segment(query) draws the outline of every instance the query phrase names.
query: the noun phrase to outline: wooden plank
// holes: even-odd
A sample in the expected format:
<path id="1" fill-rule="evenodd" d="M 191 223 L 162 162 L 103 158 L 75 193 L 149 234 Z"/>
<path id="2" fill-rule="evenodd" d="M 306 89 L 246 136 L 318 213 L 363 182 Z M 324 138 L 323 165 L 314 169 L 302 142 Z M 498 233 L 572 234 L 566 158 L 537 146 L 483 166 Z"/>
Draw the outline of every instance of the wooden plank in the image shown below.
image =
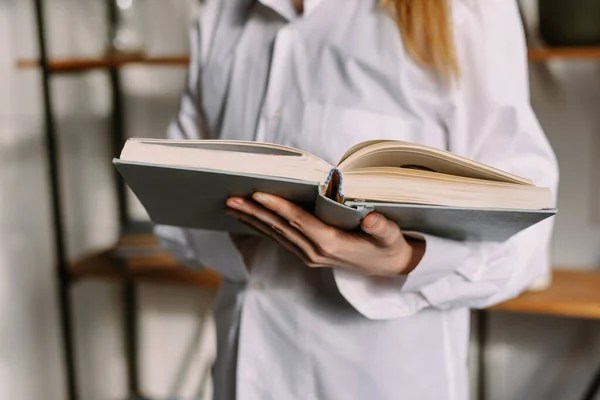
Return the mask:
<path id="1" fill-rule="evenodd" d="M 535 62 L 538 61 L 561 60 L 583 61 L 586 60 L 600 60 L 600 47 L 566 47 L 564 48 L 530 48 L 528 51 L 528 59 Z"/>
<path id="2" fill-rule="evenodd" d="M 125 258 L 116 256 L 115 249 L 108 249 L 85 257 L 73 264 L 70 269 L 70 276 L 76 280 L 121 280 L 128 279 L 138 282 L 147 282 L 161 284 L 172 284 L 191 285 L 216 290 L 220 284 L 220 276 L 215 272 L 209 269 L 193 270 L 183 266 L 165 252 L 154 250 L 150 253 L 142 251 L 140 255 Z"/>
<path id="3" fill-rule="evenodd" d="M 209 270 L 195 271 L 182 266 L 160 247 L 157 238 L 149 233 L 124 235 L 115 247 L 89 256 L 74 264 L 71 270 L 72 277 L 76 279 L 97 279 L 120 280 L 127 278 L 135 281 L 168 284 L 183 284 L 215 289 L 219 287 L 220 277 L 216 272 Z M 572 270 L 556 269 L 553 273 L 552 285 L 549 289 L 538 292 L 527 292 L 518 297 L 491 308 L 491 310 L 498 311 L 596 319 L 600 319 L 600 270 Z"/>
<path id="4" fill-rule="evenodd" d="M 556 269 L 553 274 L 552 286 L 548 289 L 538 292 L 526 292 L 517 298 L 503 303 L 491 308 L 491 310 L 559 316 L 564 317 L 570 317 L 596 319 L 600 319 L 600 270 L 564 270 Z"/>
<path id="5" fill-rule="evenodd" d="M 139 55 L 129 55 L 101 57 L 79 58 L 52 59 L 49 65 L 51 70 L 55 72 L 82 72 L 97 69 L 107 69 L 113 67 L 121 67 L 132 64 L 154 66 L 164 66 L 187 67 L 189 64 L 189 56 L 185 54 L 178 55 L 149 56 Z M 554 60 L 600 60 L 600 47 L 567 47 L 563 48 L 530 48 L 528 51 L 528 60 L 535 62 Z M 33 59 L 22 59 L 17 61 L 17 67 L 21 69 L 30 69 L 39 67 L 39 60 Z"/>
<path id="6" fill-rule="evenodd" d="M 188 67 L 189 61 L 189 56 L 185 55 L 155 56 L 146 56 L 135 55 L 131 56 L 119 56 L 92 58 L 53 59 L 49 63 L 50 70 L 54 72 L 83 72 L 96 69 L 107 69 L 113 67 L 122 67 L 128 65 L 168 66 Z M 40 68 L 39 60 L 29 59 L 17 60 L 17 67 L 23 69 Z"/>

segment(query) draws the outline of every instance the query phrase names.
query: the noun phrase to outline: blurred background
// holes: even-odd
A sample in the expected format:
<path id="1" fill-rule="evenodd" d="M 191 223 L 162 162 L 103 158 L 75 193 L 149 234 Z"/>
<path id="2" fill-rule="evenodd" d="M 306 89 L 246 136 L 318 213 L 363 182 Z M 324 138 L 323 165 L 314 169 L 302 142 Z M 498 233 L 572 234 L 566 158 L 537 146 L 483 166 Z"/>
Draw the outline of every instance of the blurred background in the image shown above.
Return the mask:
<path id="1" fill-rule="evenodd" d="M 148 231 L 147 216 L 136 200 L 119 185 L 110 161 L 125 136 L 162 137 L 176 109 L 186 74 L 189 25 L 198 13 L 198 0 L 0 0 L 0 399 L 29 400 L 81 399 L 98 400 L 134 398 L 163 399 L 211 399 L 210 369 L 214 354 L 214 333 L 210 311 L 218 279 L 210 274 L 184 270 L 159 249 Z M 552 252 L 556 271 L 548 288 L 474 316 L 471 361 L 473 399 L 600 399 L 594 390 L 600 379 L 600 99 L 600 2 L 595 0 L 521 0 L 522 12 L 528 35 L 532 104 L 558 156 L 561 172 L 559 206 Z M 49 60 L 40 63 L 42 42 Z"/>

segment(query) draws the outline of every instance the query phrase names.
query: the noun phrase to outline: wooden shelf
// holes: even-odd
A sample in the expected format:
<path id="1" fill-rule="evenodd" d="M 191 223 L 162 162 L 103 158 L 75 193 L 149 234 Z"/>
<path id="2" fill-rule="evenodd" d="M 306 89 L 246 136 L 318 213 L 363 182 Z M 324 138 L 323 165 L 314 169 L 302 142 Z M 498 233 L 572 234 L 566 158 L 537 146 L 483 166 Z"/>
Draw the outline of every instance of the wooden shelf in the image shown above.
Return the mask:
<path id="1" fill-rule="evenodd" d="M 563 48 L 530 48 L 528 51 L 528 59 L 532 61 L 567 60 L 575 61 L 596 60 L 600 60 L 600 47 L 567 47 Z"/>
<path id="2" fill-rule="evenodd" d="M 519 297 L 491 308 L 493 310 L 512 312 L 550 315 L 564 317 L 570 317 L 600 319 L 600 270 L 591 271 L 577 270 L 559 270 L 554 270 L 552 284 L 549 289 L 538 292 L 526 292 Z"/>
<path id="3" fill-rule="evenodd" d="M 143 56 L 139 55 L 127 56 L 115 56 L 92 58 L 51 59 L 49 63 L 50 70 L 54 72 L 82 72 L 97 69 L 119 68 L 128 65 L 170 66 L 187 67 L 189 62 L 189 56 L 184 55 L 154 56 Z M 17 60 L 17 67 L 21 69 L 26 69 L 39 68 L 40 64 L 39 60 L 29 59 Z"/>
<path id="4" fill-rule="evenodd" d="M 158 246 L 158 242 L 154 236 L 150 234 L 125 235 L 114 248 L 92 254 L 74 263 L 70 269 L 70 275 L 73 280 L 124 280 L 128 279 L 138 282 L 191 285 L 211 289 L 218 289 L 220 282 L 220 277 L 216 272 L 206 269 L 198 271 L 187 268 L 181 265 Z"/>
<path id="5" fill-rule="evenodd" d="M 70 270 L 71 277 L 76 280 L 121 280 L 130 279 L 137 282 L 189 285 L 212 289 L 218 289 L 221 280 L 217 273 L 208 269 L 197 271 L 182 266 L 160 247 L 156 237 L 149 233 L 134 233 L 124 235 L 114 248 L 99 252 L 84 258 L 73 264 Z M 538 292 L 526 292 L 517 298 L 492 307 L 491 310 L 498 311 L 596 319 L 600 319 L 600 270 L 564 270 L 558 269 L 554 271 L 552 284 L 549 289 Z"/>
<path id="6" fill-rule="evenodd" d="M 185 67 L 189 66 L 189 56 L 185 54 L 178 55 L 151 56 L 135 55 L 126 55 L 102 57 L 53 59 L 50 62 L 49 66 L 51 71 L 56 72 L 81 72 L 98 69 L 106 69 L 115 67 L 119 68 L 128 65 L 166 66 Z M 556 59 L 569 60 L 600 60 L 600 47 L 571 47 L 567 48 L 530 48 L 528 51 L 528 57 L 530 61 L 544 61 Z M 27 69 L 38 68 L 40 65 L 39 60 L 33 59 L 22 59 L 17 61 L 17 67 L 21 69 Z"/>

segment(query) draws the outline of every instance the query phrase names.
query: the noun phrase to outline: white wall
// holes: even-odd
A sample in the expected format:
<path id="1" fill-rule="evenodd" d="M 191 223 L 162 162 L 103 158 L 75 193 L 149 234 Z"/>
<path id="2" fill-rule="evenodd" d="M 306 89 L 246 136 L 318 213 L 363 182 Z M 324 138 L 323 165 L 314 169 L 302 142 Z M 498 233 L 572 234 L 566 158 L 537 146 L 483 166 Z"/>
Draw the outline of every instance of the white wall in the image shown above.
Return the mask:
<path id="1" fill-rule="evenodd" d="M 39 72 L 15 70 L 15 58 L 36 56 L 33 20 L 29 1 L 5 0 L 0 1 L 0 298 L 0 399 L 31 400 L 58 400 L 64 398 L 53 265 L 48 191 L 43 145 Z M 596 63 L 557 63 L 532 66 L 532 94 L 534 106 L 559 157 L 562 175 L 553 257 L 558 266 L 589 267 L 597 265 L 600 254 L 600 199 L 598 181 L 600 145 L 600 114 L 596 109 L 600 99 L 600 78 Z M 101 71 L 89 74 L 59 77 L 53 82 L 60 133 L 70 254 L 74 256 L 112 243 L 117 231 L 107 133 L 110 103 L 106 76 Z M 489 351 L 491 384 L 490 399 L 573 399 L 581 392 L 594 367 L 600 366 L 600 323 L 494 313 Z M 212 298 L 210 294 L 193 288 L 147 286 L 140 288 L 142 385 L 150 395 L 192 398 L 197 394 L 213 352 L 212 320 L 206 317 Z M 76 285 L 72 291 L 75 307 L 78 366 L 82 399 L 101 400 L 120 398 L 125 392 L 124 362 L 121 339 L 119 285 L 87 282 Z M 138 67 L 126 69 L 128 129 L 135 136 L 161 135 L 175 107 L 184 76 L 183 69 L 147 69 Z M 52 54 L 58 56 L 94 54 L 102 50 L 105 31 L 103 2 L 98 0 L 52 0 L 49 12 Z M 186 26 L 193 0 L 143 0 L 147 42 L 152 52 L 186 52 Z M 133 215 L 143 217 L 143 212 L 134 204 Z"/>
<path id="2" fill-rule="evenodd" d="M 49 198 L 44 152 L 39 71 L 18 71 L 14 66 L 16 58 L 33 57 L 37 55 L 31 1 L 3 0 L 0 6 L 0 239 L 0 399 L 31 400 L 56 400 L 65 399 L 54 274 Z M 116 238 L 117 228 L 107 127 L 110 107 L 107 77 L 101 71 L 87 74 L 55 77 L 52 85 L 60 135 L 69 254 L 73 257 L 110 244 Z M 164 398 L 197 398 L 214 352 L 212 319 L 206 317 L 213 295 L 203 290 L 143 285 L 139 291 L 141 344 L 142 385 L 148 394 Z M 88 400 L 124 398 L 126 382 L 121 327 L 120 286 L 115 284 L 87 282 L 74 285 L 72 293 L 74 307 L 77 358 L 81 398 Z M 161 135 L 174 112 L 185 74 L 184 69 L 155 69 L 133 68 L 125 71 L 129 131 L 134 135 Z M 59 57 L 93 55 L 103 50 L 105 34 L 103 1 L 93 0 L 47 0 L 51 54 Z M 192 0 L 143 0 L 143 13 L 149 18 L 144 34 L 150 51 L 157 53 L 182 53 L 187 51 L 187 23 L 194 9 Z M 144 217 L 143 211 L 134 206 L 131 215 Z"/>

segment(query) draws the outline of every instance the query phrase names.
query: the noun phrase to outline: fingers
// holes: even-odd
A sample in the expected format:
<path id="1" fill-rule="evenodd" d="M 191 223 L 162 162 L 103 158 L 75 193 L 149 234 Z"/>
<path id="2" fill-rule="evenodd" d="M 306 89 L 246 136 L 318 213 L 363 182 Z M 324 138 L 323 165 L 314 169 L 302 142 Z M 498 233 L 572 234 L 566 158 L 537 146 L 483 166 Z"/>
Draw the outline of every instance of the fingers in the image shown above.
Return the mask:
<path id="1" fill-rule="evenodd" d="M 374 212 L 369 214 L 362 220 L 361 225 L 362 230 L 379 243 L 385 246 L 390 245 L 396 242 L 401 234 L 399 227 L 393 222 L 389 220 L 382 215 Z"/>
<path id="2" fill-rule="evenodd" d="M 323 223 L 313 215 L 300 207 L 286 200 L 279 197 L 264 193 L 255 193 L 252 198 L 266 208 L 274 212 L 289 222 L 290 225 L 302 233 L 320 248 L 339 239 L 338 235 L 340 231 Z"/>
<path id="3" fill-rule="evenodd" d="M 300 257 L 309 266 L 315 267 L 326 266 L 335 266 L 347 269 L 353 269 L 371 274 L 396 275 L 400 258 L 405 258 L 401 244 L 406 243 L 398 226 L 379 213 L 372 213 L 365 217 L 361 223 L 361 227 L 364 233 L 347 233 L 325 225 L 309 213 L 287 201 L 274 196 L 258 194 L 256 197 L 264 206 L 257 202 L 241 198 L 231 198 L 227 200 L 228 212 L 253 229 L 269 237 Z"/>
<path id="4" fill-rule="evenodd" d="M 232 216 L 242 223 L 258 233 L 271 238 L 274 233 L 275 232 L 265 224 L 258 220 L 242 212 L 231 209 L 226 209 L 227 214 Z"/>
<path id="5" fill-rule="evenodd" d="M 227 206 L 234 210 L 237 210 L 236 217 L 262 233 L 280 242 L 289 249 L 288 242 L 301 251 L 301 258 L 310 266 L 324 266 L 329 265 L 328 260 L 319 253 L 313 242 L 298 230 L 293 227 L 286 221 L 276 214 L 257 204 L 251 201 L 239 198 L 232 198 L 227 200 Z M 277 238 L 283 238 L 287 241 L 283 242 Z"/>
<path id="6" fill-rule="evenodd" d="M 285 237 L 279 234 L 257 219 L 238 211 L 229 209 L 228 208 L 227 213 L 238 219 L 242 223 L 258 233 L 263 235 L 277 242 L 295 254 L 306 263 L 309 262 L 302 250 L 300 249 Z"/>

